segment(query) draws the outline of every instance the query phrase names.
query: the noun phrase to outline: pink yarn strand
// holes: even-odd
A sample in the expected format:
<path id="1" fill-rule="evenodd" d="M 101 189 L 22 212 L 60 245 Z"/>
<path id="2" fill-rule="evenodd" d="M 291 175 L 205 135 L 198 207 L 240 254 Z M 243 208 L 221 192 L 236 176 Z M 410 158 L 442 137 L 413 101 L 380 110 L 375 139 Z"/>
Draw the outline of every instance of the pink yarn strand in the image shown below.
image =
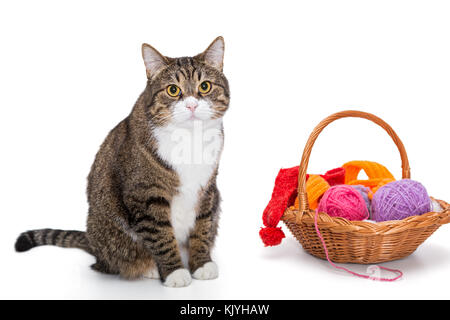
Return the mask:
<path id="1" fill-rule="evenodd" d="M 403 276 L 403 274 L 400 270 L 396 269 L 392 269 L 385 267 L 377 265 L 378 268 L 397 274 L 397 276 L 393 278 L 386 278 L 367 275 L 357 273 L 350 270 L 344 267 L 340 266 L 337 265 L 330 260 L 329 255 L 324 239 L 321 234 L 319 230 L 317 220 L 318 216 L 318 212 L 316 210 L 314 218 L 315 228 L 316 232 L 320 239 L 324 249 L 327 261 L 331 264 L 334 268 L 342 270 L 355 276 L 367 279 L 384 282 L 391 282 L 395 281 L 399 279 Z"/>

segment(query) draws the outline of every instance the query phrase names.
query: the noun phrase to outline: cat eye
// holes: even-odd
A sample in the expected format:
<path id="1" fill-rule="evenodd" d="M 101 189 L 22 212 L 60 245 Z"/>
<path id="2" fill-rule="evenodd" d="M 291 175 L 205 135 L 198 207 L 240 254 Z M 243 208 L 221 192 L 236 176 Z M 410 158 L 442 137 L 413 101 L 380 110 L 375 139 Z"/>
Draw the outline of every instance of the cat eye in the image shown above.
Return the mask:
<path id="1" fill-rule="evenodd" d="M 167 92 L 169 96 L 174 97 L 176 97 L 180 95 L 181 94 L 181 90 L 178 86 L 174 85 L 169 85 L 167 88 Z"/>
<path id="2" fill-rule="evenodd" d="M 206 81 L 202 82 L 199 86 L 199 91 L 201 94 L 205 94 L 209 92 L 210 91 L 212 86 L 210 82 L 209 81 Z"/>

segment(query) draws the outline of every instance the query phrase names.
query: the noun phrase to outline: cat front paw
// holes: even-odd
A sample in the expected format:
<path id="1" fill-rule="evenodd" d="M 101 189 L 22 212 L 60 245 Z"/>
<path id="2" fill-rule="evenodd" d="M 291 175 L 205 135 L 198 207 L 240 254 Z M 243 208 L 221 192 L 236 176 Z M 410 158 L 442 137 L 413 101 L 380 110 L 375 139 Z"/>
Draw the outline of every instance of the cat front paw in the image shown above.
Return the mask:
<path id="1" fill-rule="evenodd" d="M 200 280 L 207 280 L 216 279 L 218 276 L 218 268 L 216 263 L 214 262 L 207 262 L 201 267 L 196 270 L 193 274 L 193 278 Z"/>
<path id="2" fill-rule="evenodd" d="M 168 287 L 183 287 L 187 286 L 192 282 L 192 278 L 188 270 L 186 269 L 177 269 L 167 276 L 163 284 Z"/>
<path id="3" fill-rule="evenodd" d="M 153 279 L 160 279 L 160 276 L 157 268 L 156 266 L 151 268 L 143 275 L 144 278 Z"/>

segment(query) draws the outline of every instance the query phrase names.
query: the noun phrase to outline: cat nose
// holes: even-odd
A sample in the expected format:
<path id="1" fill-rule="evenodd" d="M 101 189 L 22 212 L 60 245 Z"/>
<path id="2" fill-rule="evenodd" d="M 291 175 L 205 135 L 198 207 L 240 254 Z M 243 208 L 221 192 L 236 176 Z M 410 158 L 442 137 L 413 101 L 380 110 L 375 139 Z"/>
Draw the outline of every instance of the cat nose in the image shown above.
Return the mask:
<path id="1" fill-rule="evenodd" d="M 198 103 L 195 101 L 190 101 L 186 104 L 186 108 L 187 108 L 192 112 L 194 112 L 197 107 L 198 107 Z"/>

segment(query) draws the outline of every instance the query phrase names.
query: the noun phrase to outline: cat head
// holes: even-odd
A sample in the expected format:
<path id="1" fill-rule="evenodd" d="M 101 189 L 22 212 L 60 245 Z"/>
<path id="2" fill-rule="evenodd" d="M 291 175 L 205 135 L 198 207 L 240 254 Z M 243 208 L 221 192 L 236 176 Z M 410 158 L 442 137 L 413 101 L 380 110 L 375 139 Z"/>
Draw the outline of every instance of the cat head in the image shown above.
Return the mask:
<path id="1" fill-rule="evenodd" d="M 229 106 L 229 91 L 228 82 L 223 73 L 224 41 L 222 37 L 217 37 L 205 51 L 193 57 L 172 58 L 164 56 L 151 46 L 143 43 L 142 53 L 146 69 L 148 81 L 148 88 L 151 92 L 151 98 L 146 109 L 151 122 L 154 126 L 165 126 L 170 124 L 178 126 L 191 126 L 194 121 L 211 121 L 222 118 Z"/>

